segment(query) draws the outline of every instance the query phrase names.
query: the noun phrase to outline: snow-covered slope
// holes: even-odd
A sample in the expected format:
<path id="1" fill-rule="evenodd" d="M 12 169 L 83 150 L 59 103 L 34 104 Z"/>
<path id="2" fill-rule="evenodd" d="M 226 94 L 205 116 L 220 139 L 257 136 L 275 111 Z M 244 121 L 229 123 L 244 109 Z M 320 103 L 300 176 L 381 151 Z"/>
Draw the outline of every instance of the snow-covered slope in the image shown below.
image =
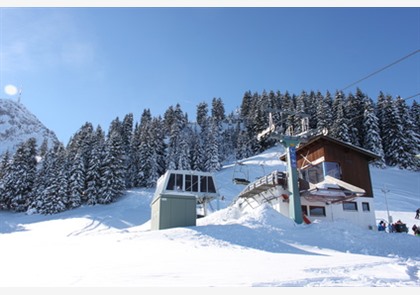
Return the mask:
<path id="1" fill-rule="evenodd" d="M 217 185 L 226 198 L 220 202 L 220 209 L 197 221 L 197 226 L 176 228 L 154 231 L 150 230 L 151 203 L 154 189 L 138 189 L 130 190 L 116 202 L 108 205 L 83 206 L 79 208 L 54 215 L 29 215 L 22 213 L 0 212 L 0 243 L 3 253 L 0 270 L 0 287 L 81 287 L 85 286 L 104 287 L 420 287 L 420 238 L 412 234 L 398 233 L 391 234 L 363 229 L 341 221 L 331 222 L 316 222 L 298 225 L 267 206 L 242 210 L 230 204 L 242 187 L 232 183 L 235 165 L 226 165 L 216 176 Z M 375 192 L 375 206 L 377 217 L 386 217 L 385 199 L 381 191 L 385 183 L 390 190 L 387 195 L 389 211 L 395 220 L 400 219 L 410 226 L 420 221 L 414 218 L 416 209 L 420 206 L 420 173 L 390 168 L 384 170 L 372 168 L 372 179 Z M 283 164 L 277 158 L 282 152 L 282 147 L 275 147 L 262 154 L 244 160 L 248 167 L 250 179 L 260 176 L 264 171 L 281 170 Z M 383 294 L 384 288 L 374 288 Z M 185 291 L 198 292 L 193 288 Z"/>
<path id="2" fill-rule="evenodd" d="M 0 155 L 7 151 L 14 153 L 18 145 L 32 137 L 36 138 L 38 147 L 40 146 L 45 139 L 47 139 L 50 146 L 58 140 L 54 132 L 45 127 L 34 114 L 33 114 L 22 104 L 10 99 L 0 99 Z"/>

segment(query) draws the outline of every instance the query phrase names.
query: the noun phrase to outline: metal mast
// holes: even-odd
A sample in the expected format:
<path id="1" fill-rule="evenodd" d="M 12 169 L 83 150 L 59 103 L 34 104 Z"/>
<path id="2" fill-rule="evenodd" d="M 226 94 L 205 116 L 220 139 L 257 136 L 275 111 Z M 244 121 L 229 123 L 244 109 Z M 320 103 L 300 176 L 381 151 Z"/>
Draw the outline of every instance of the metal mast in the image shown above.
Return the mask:
<path id="1" fill-rule="evenodd" d="M 289 216 L 298 224 L 303 223 L 303 217 L 299 190 L 296 152 L 296 147 L 302 142 L 306 141 L 307 137 L 315 133 L 309 131 L 308 119 L 308 115 L 300 113 L 295 115 L 302 116 L 302 132 L 294 136 L 292 131 L 285 133 L 281 132 L 276 132 L 276 127 L 273 121 L 271 111 L 269 114 L 269 126 L 256 136 L 259 141 L 264 137 L 269 136 L 278 140 L 286 149 L 287 167 L 287 173 L 288 189 L 290 193 L 289 198 Z"/>

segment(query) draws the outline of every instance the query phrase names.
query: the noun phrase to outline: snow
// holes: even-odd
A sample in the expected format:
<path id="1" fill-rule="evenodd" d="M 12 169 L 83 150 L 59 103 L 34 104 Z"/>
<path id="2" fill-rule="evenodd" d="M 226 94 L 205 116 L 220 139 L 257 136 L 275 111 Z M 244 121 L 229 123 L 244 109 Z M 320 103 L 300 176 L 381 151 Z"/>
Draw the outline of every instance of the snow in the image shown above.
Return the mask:
<path id="1" fill-rule="evenodd" d="M 226 166 L 216 174 L 217 185 L 225 198 L 212 206 L 214 211 L 206 217 L 197 220 L 197 226 L 177 228 L 155 231 L 150 230 L 151 201 L 154 193 L 153 189 L 131 189 L 115 203 L 107 205 L 85 206 L 55 215 L 32 215 L 20 213 L 0 212 L 0 242 L 2 253 L 0 272 L 0 287 L 420 287 L 420 237 L 413 235 L 411 228 L 414 223 L 420 224 L 420 220 L 414 219 L 416 209 L 420 207 L 420 173 L 390 168 L 384 169 L 370 168 L 374 187 L 376 220 L 387 219 L 387 205 L 394 220 L 402 219 L 410 229 L 409 234 L 379 232 L 360 228 L 344 221 L 326 222 L 315 221 L 311 224 L 295 224 L 292 220 L 281 215 L 268 206 L 240 209 L 232 205 L 235 196 L 245 187 L 231 183 L 235 168 L 233 164 Z M 282 151 L 281 147 L 275 147 L 261 154 L 245 160 L 251 180 L 275 170 L 284 170 L 283 163 L 277 160 Z M 382 188 L 390 189 L 385 198 Z"/>

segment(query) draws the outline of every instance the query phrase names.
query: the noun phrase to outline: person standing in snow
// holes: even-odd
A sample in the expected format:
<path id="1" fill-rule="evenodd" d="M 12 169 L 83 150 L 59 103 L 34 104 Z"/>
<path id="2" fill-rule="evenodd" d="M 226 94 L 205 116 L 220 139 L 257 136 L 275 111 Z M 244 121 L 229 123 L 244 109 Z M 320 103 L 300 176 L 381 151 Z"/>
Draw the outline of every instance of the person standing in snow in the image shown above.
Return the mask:
<path id="1" fill-rule="evenodd" d="M 420 236 L 420 229 L 415 223 L 412 228 L 413 231 L 415 236 Z"/>
<path id="2" fill-rule="evenodd" d="M 419 219 L 420 217 L 419 218 L 420 213 L 420 209 L 419 207 L 416 211 L 415 219 Z"/>
<path id="3" fill-rule="evenodd" d="M 384 221 L 380 221 L 380 223 L 378 225 L 378 231 L 385 231 L 386 227 L 386 225 Z"/>

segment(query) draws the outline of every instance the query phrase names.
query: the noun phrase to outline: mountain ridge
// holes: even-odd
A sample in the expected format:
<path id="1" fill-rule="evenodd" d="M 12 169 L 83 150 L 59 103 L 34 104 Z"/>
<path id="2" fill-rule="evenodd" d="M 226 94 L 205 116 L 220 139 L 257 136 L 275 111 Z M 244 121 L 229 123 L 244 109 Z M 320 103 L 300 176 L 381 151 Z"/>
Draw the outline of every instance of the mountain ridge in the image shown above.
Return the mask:
<path id="1" fill-rule="evenodd" d="M 0 155 L 8 151 L 13 154 L 19 145 L 32 137 L 36 139 L 38 147 L 42 144 L 44 140 L 47 140 L 49 148 L 50 147 L 59 141 L 55 133 L 44 125 L 40 120 L 21 103 L 13 100 L 0 98 Z"/>

